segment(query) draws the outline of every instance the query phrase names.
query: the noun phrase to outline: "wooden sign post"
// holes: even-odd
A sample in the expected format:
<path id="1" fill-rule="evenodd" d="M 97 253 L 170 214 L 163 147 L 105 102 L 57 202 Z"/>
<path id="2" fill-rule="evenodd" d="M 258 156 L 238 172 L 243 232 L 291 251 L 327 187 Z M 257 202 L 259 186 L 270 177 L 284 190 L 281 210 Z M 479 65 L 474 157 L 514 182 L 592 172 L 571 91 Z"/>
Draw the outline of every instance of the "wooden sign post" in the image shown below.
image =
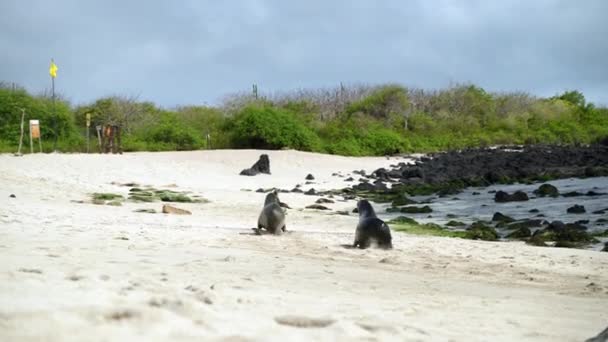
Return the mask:
<path id="1" fill-rule="evenodd" d="M 39 120 L 31 120 L 29 121 L 30 141 L 30 149 L 32 154 L 33 152 L 33 139 L 38 139 L 39 143 L 40 152 L 42 153 L 41 137 L 40 130 Z"/>
<path id="2" fill-rule="evenodd" d="M 87 112 L 86 117 L 87 141 L 87 153 L 89 153 L 90 139 L 90 128 L 91 114 Z"/>
<path id="3" fill-rule="evenodd" d="M 99 153 L 103 153 L 102 146 L 101 133 L 102 127 L 101 125 L 97 125 L 96 127 L 97 135 L 98 139 Z"/>
<path id="4" fill-rule="evenodd" d="M 17 155 L 20 156 L 21 156 L 21 151 L 24 133 L 24 125 L 25 109 L 21 109 L 22 113 L 21 120 L 20 133 L 20 137 L 18 150 Z"/>

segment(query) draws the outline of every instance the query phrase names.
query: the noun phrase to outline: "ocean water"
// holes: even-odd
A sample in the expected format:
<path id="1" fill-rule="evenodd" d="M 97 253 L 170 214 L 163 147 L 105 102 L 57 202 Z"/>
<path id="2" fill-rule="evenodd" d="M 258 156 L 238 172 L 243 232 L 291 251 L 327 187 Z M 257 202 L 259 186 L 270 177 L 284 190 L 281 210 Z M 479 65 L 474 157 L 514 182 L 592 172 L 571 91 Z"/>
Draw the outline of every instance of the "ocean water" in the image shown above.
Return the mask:
<path id="1" fill-rule="evenodd" d="M 608 208 L 608 177 L 595 177 L 583 179 L 573 178 L 544 182 L 553 185 L 562 193 L 577 191 L 586 195 L 587 191 L 592 191 L 603 194 L 598 196 L 558 197 L 536 197 L 533 192 L 543 183 L 528 184 L 494 185 L 487 187 L 471 187 L 456 195 L 451 195 L 447 197 L 427 196 L 415 196 L 410 198 L 420 202 L 429 202 L 428 204 L 434 211 L 429 214 L 412 214 L 386 213 L 385 209 L 391 204 L 379 205 L 377 212 L 381 218 L 387 220 L 402 215 L 411 217 L 422 223 L 436 223 L 442 225 L 451 220 L 457 220 L 468 224 L 480 220 L 490 221 L 495 211 L 510 216 L 517 220 L 524 219 L 543 219 L 549 221 L 559 220 L 565 223 L 571 223 L 581 220 L 590 220 L 587 226 L 589 232 L 602 231 L 608 229 L 608 223 L 597 223 L 598 218 L 608 219 L 608 210 L 603 214 L 592 214 L 592 212 Z M 489 192 L 499 190 L 505 191 L 511 194 L 518 190 L 526 192 L 531 200 L 523 202 L 494 203 L 494 193 Z M 587 213 L 579 214 L 568 214 L 566 209 L 576 204 L 583 205 Z M 603 243 L 591 246 L 592 249 L 602 249 Z M 530 209 L 538 209 L 539 213 L 530 213 Z M 608 238 L 600 238 L 601 242 L 608 241 Z M 473 195 L 474 191 L 481 194 Z M 453 214 L 457 217 L 447 217 Z M 536 215 L 545 215 L 540 218 Z"/>

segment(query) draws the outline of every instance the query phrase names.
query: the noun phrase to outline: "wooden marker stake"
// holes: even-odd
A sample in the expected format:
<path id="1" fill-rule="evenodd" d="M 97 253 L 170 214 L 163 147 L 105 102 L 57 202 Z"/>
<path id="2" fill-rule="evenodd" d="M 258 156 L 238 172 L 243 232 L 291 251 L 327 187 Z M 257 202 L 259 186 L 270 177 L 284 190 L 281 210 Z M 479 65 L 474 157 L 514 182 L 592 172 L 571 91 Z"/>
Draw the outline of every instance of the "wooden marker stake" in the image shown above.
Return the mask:
<path id="1" fill-rule="evenodd" d="M 24 125 L 25 109 L 21 109 L 22 111 L 21 122 L 20 133 L 20 137 L 18 150 L 17 155 L 21 155 L 21 150 L 23 141 L 24 131 Z"/>
<path id="2" fill-rule="evenodd" d="M 32 133 L 32 129 L 31 122 L 29 128 L 30 145 L 30 151 L 33 155 L 33 142 Z"/>

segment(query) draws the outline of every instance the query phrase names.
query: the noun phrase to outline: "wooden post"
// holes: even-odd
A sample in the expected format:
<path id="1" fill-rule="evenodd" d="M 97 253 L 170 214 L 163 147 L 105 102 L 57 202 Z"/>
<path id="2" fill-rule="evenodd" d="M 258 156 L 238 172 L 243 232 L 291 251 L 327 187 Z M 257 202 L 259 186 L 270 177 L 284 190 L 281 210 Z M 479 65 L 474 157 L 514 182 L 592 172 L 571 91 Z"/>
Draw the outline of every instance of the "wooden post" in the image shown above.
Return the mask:
<path id="1" fill-rule="evenodd" d="M 106 124 L 102 125 L 101 138 L 102 136 L 102 150 L 104 154 L 108 152 L 107 149 L 108 149 L 109 141 L 109 132 Z"/>
<path id="2" fill-rule="evenodd" d="M 52 103 L 53 109 L 54 127 L 54 131 L 55 135 L 53 145 L 53 151 L 56 151 L 56 149 L 58 138 L 58 118 L 56 108 L 55 84 L 54 82 L 55 76 L 51 75 L 52 85 Z M 51 57 L 51 62 L 54 66 L 54 61 Z"/>
<path id="3" fill-rule="evenodd" d="M 30 144 L 30 150 L 33 155 L 33 144 L 32 131 L 32 127 L 30 123 L 29 128 Z"/>
<path id="4" fill-rule="evenodd" d="M 87 141 L 87 153 L 89 153 L 90 143 L 90 123 L 91 115 L 92 114 L 88 113 L 86 115 L 86 125 L 87 133 L 86 131 Z"/>
<path id="5" fill-rule="evenodd" d="M 39 141 L 40 150 L 42 153 L 41 139 L 40 128 L 40 124 L 39 120 L 30 120 L 29 123 L 30 137 L 30 141 L 31 153 L 33 153 L 33 139 L 37 138 Z"/>
<path id="6" fill-rule="evenodd" d="M 42 149 L 41 138 L 42 136 L 41 133 L 38 139 L 39 141 L 39 145 L 40 153 L 44 152 L 43 151 Z"/>
<path id="7" fill-rule="evenodd" d="M 21 151 L 23 139 L 24 131 L 24 125 L 25 109 L 21 109 L 22 113 L 21 120 L 21 130 L 19 144 L 17 155 L 21 155 Z"/>
<path id="8" fill-rule="evenodd" d="M 411 101 L 408 110 L 404 113 L 406 113 L 404 116 L 404 130 L 407 131 L 409 127 L 409 124 L 408 126 L 410 116 L 414 113 L 415 107 L 415 103 Z"/>
<path id="9" fill-rule="evenodd" d="M 98 140 L 99 152 L 102 153 L 102 144 L 100 132 L 101 132 L 102 127 L 101 125 L 97 125 L 96 128 Z"/>
<path id="10" fill-rule="evenodd" d="M 114 127 L 113 125 L 109 125 L 109 140 L 108 153 L 116 154 L 115 153 L 115 132 Z"/>
<path id="11" fill-rule="evenodd" d="M 121 136 L 121 130 L 122 132 L 121 126 L 117 125 L 116 128 L 116 144 L 118 153 L 121 154 L 123 153 L 122 147 Z"/>
<path id="12" fill-rule="evenodd" d="M 108 151 L 110 144 L 110 134 L 109 125 L 105 124 L 103 125 L 102 126 L 102 146 L 103 152 L 104 154 L 108 153 Z"/>

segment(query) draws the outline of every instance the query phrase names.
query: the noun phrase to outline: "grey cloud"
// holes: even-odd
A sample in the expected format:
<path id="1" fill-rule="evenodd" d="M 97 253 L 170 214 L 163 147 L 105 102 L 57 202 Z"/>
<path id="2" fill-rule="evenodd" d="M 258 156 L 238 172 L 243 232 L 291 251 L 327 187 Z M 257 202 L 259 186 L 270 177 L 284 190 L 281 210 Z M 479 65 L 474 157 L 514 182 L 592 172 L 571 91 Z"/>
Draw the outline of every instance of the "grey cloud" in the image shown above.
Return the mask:
<path id="1" fill-rule="evenodd" d="M 0 42 L 4 50 L 0 57 L 0 80 L 20 83 L 30 90 L 39 91 L 49 87 L 48 68 L 49 57 L 53 56 L 60 68 L 57 89 L 77 104 L 110 94 L 139 94 L 140 98 L 166 105 L 213 103 L 229 92 L 246 90 L 255 82 L 261 90 L 274 91 L 305 87 L 331 86 L 340 83 L 369 83 L 396 82 L 426 88 L 444 87 L 453 82 L 473 82 L 492 91 L 524 90 L 538 95 L 549 96 L 566 89 L 580 89 L 594 102 L 608 105 L 608 64 L 605 57 L 608 53 L 608 26 L 602 18 L 608 11 L 608 1 L 596 0 L 575 3 L 570 1 L 391 1 L 289 1 L 274 0 L 208 1 L 62 1 L 10 0 L 0 3 Z"/>

